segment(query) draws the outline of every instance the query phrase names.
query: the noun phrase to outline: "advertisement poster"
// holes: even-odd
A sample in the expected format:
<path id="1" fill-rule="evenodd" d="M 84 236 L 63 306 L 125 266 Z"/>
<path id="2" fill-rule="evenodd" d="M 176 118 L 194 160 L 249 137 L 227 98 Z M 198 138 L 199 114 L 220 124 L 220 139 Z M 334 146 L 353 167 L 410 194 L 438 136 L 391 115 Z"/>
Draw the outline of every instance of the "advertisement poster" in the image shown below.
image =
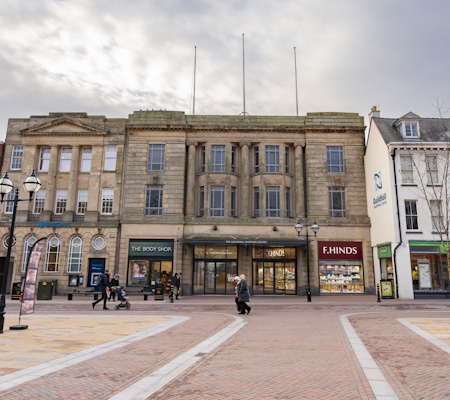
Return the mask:
<path id="1" fill-rule="evenodd" d="M 131 280 L 130 278 L 131 283 L 145 283 L 147 280 L 147 276 L 149 268 L 149 261 L 145 260 L 132 260 L 134 261 L 130 261 L 131 267 Z"/>
<path id="2" fill-rule="evenodd" d="M 430 263 L 420 263 L 418 264 L 419 272 L 419 277 L 420 289 L 430 289 L 432 288 Z"/>
<path id="3" fill-rule="evenodd" d="M 45 240 L 37 242 L 34 248 L 29 257 L 26 276 L 24 284 L 23 293 L 23 298 L 21 306 L 21 315 L 30 314 L 34 312 L 35 297 L 36 291 L 37 272 L 41 254 L 43 250 L 45 245 Z"/>
<path id="4" fill-rule="evenodd" d="M 381 283 L 381 294 L 382 298 L 391 298 L 393 297 L 393 293 L 392 282 L 393 281 L 387 280 L 379 282 Z"/>

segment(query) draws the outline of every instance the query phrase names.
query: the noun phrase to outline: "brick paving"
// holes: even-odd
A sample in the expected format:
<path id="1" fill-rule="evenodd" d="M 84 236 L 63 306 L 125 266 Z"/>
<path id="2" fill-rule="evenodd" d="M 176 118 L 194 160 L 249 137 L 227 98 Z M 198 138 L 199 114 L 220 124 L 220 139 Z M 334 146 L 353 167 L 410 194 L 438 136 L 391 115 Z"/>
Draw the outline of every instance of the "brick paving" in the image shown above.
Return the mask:
<path id="1" fill-rule="evenodd" d="M 425 327 L 427 317 L 450 319 L 450 303 L 446 301 L 385 301 L 380 305 L 373 296 L 313 298 L 313 303 L 307 304 L 305 298 L 283 296 L 279 297 L 252 297 L 252 313 L 244 317 L 247 323 L 238 333 L 211 353 L 203 356 L 198 363 L 153 395 L 153 399 L 375 399 L 370 386 L 339 321 L 339 315 L 354 314 L 349 319 L 399 399 L 450 399 L 450 355 L 425 340 L 398 322 L 396 318 L 420 318 Z M 133 301 L 129 315 L 163 316 L 168 315 L 183 315 L 191 318 L 174 329 L 148 338 L 105 355 L 0 393 L 1 399 L 106 399 L 119 392 L 230 324 L 233 320 L 234 310 L 232 297 L 192 296 L 171 304 L 151 301 Z M 68 302 L 61 298 L 48 302 L 38 302 L 36 309 L 37 314 L 100 315 L 104 312 L 89 310 L 90 300 Z M 9 302 L 7 306 L 7 322 L 18 308 L 17 304 Z M 5 338 L 12 332 L 0 336 L 0 345 Z M 124 311 L 116 311 L 117 319 Z"/>

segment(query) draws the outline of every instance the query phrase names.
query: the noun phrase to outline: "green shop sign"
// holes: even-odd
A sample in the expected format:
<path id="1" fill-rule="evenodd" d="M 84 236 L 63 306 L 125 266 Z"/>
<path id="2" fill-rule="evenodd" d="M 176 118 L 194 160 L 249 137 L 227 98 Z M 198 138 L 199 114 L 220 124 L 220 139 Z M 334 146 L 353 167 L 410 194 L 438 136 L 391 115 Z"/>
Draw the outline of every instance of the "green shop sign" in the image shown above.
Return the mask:
<path id="1" fill-rule="evenodd" d="M 161 257 L 173 257 L 173 253 L 174 241 L 138 241 L 130 240 L 129 245 L 129 256 L 138 256 Z"/>
<path id="2" fill-rule="evenodd" d="M 378 258 L 382 259 L 383 258 L 391 258 L 391 244 L 379 247 L 378 248 Z"/>

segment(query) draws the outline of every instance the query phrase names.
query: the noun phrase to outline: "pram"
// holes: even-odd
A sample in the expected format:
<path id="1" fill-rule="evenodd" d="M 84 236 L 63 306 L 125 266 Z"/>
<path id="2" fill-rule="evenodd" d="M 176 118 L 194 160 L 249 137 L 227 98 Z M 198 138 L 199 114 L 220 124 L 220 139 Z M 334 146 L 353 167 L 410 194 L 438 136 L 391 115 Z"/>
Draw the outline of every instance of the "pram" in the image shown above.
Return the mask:
<path id="1" fill-rule="evenodd" d="M 115 306 L 116 311 L 117 310 L 123 308 L 130 309 L 131 306 L 129 302 L 129 298 L 127 297 L 125 292 L 123 286 L 116 286 L 118 287 L 113 287 L 112 290 L 114 290 L 117 295 L 118 299 L 120 302 L 119 304 Z"/>

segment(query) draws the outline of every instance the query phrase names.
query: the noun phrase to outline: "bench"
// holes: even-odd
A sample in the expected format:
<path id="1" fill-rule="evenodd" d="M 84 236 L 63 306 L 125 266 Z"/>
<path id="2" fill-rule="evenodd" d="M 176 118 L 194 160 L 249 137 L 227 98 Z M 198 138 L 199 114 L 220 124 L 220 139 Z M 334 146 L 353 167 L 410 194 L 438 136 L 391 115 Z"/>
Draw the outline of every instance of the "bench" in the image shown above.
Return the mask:
<path id="1" fill-rule="evenodd" d="M 124 289 L 126 293 L 127 297 L 128 295 L 132 295 L 143 294 L 145 302 L 147 299 L 148 301 L 148 295 L 152 293 L 148 291 L 144 291 L 144 288 L 134 287 L 124 287 Z"/>
<path id="2" fill-rule="evenodd" d="M 80 288 L 73 289 L 73 291 L 72 293 L 68 293 L 68 300 L 72 300 L 73 299 L 73 295 L 82 295 L 91 294 L 91 292 L 94 296 L 94 300 L 98 300 L 98 295 L 99 297 L 100 292 L 95 290 L 93 287 L 88 287 L 84 288 L 80 287 Z"/>

